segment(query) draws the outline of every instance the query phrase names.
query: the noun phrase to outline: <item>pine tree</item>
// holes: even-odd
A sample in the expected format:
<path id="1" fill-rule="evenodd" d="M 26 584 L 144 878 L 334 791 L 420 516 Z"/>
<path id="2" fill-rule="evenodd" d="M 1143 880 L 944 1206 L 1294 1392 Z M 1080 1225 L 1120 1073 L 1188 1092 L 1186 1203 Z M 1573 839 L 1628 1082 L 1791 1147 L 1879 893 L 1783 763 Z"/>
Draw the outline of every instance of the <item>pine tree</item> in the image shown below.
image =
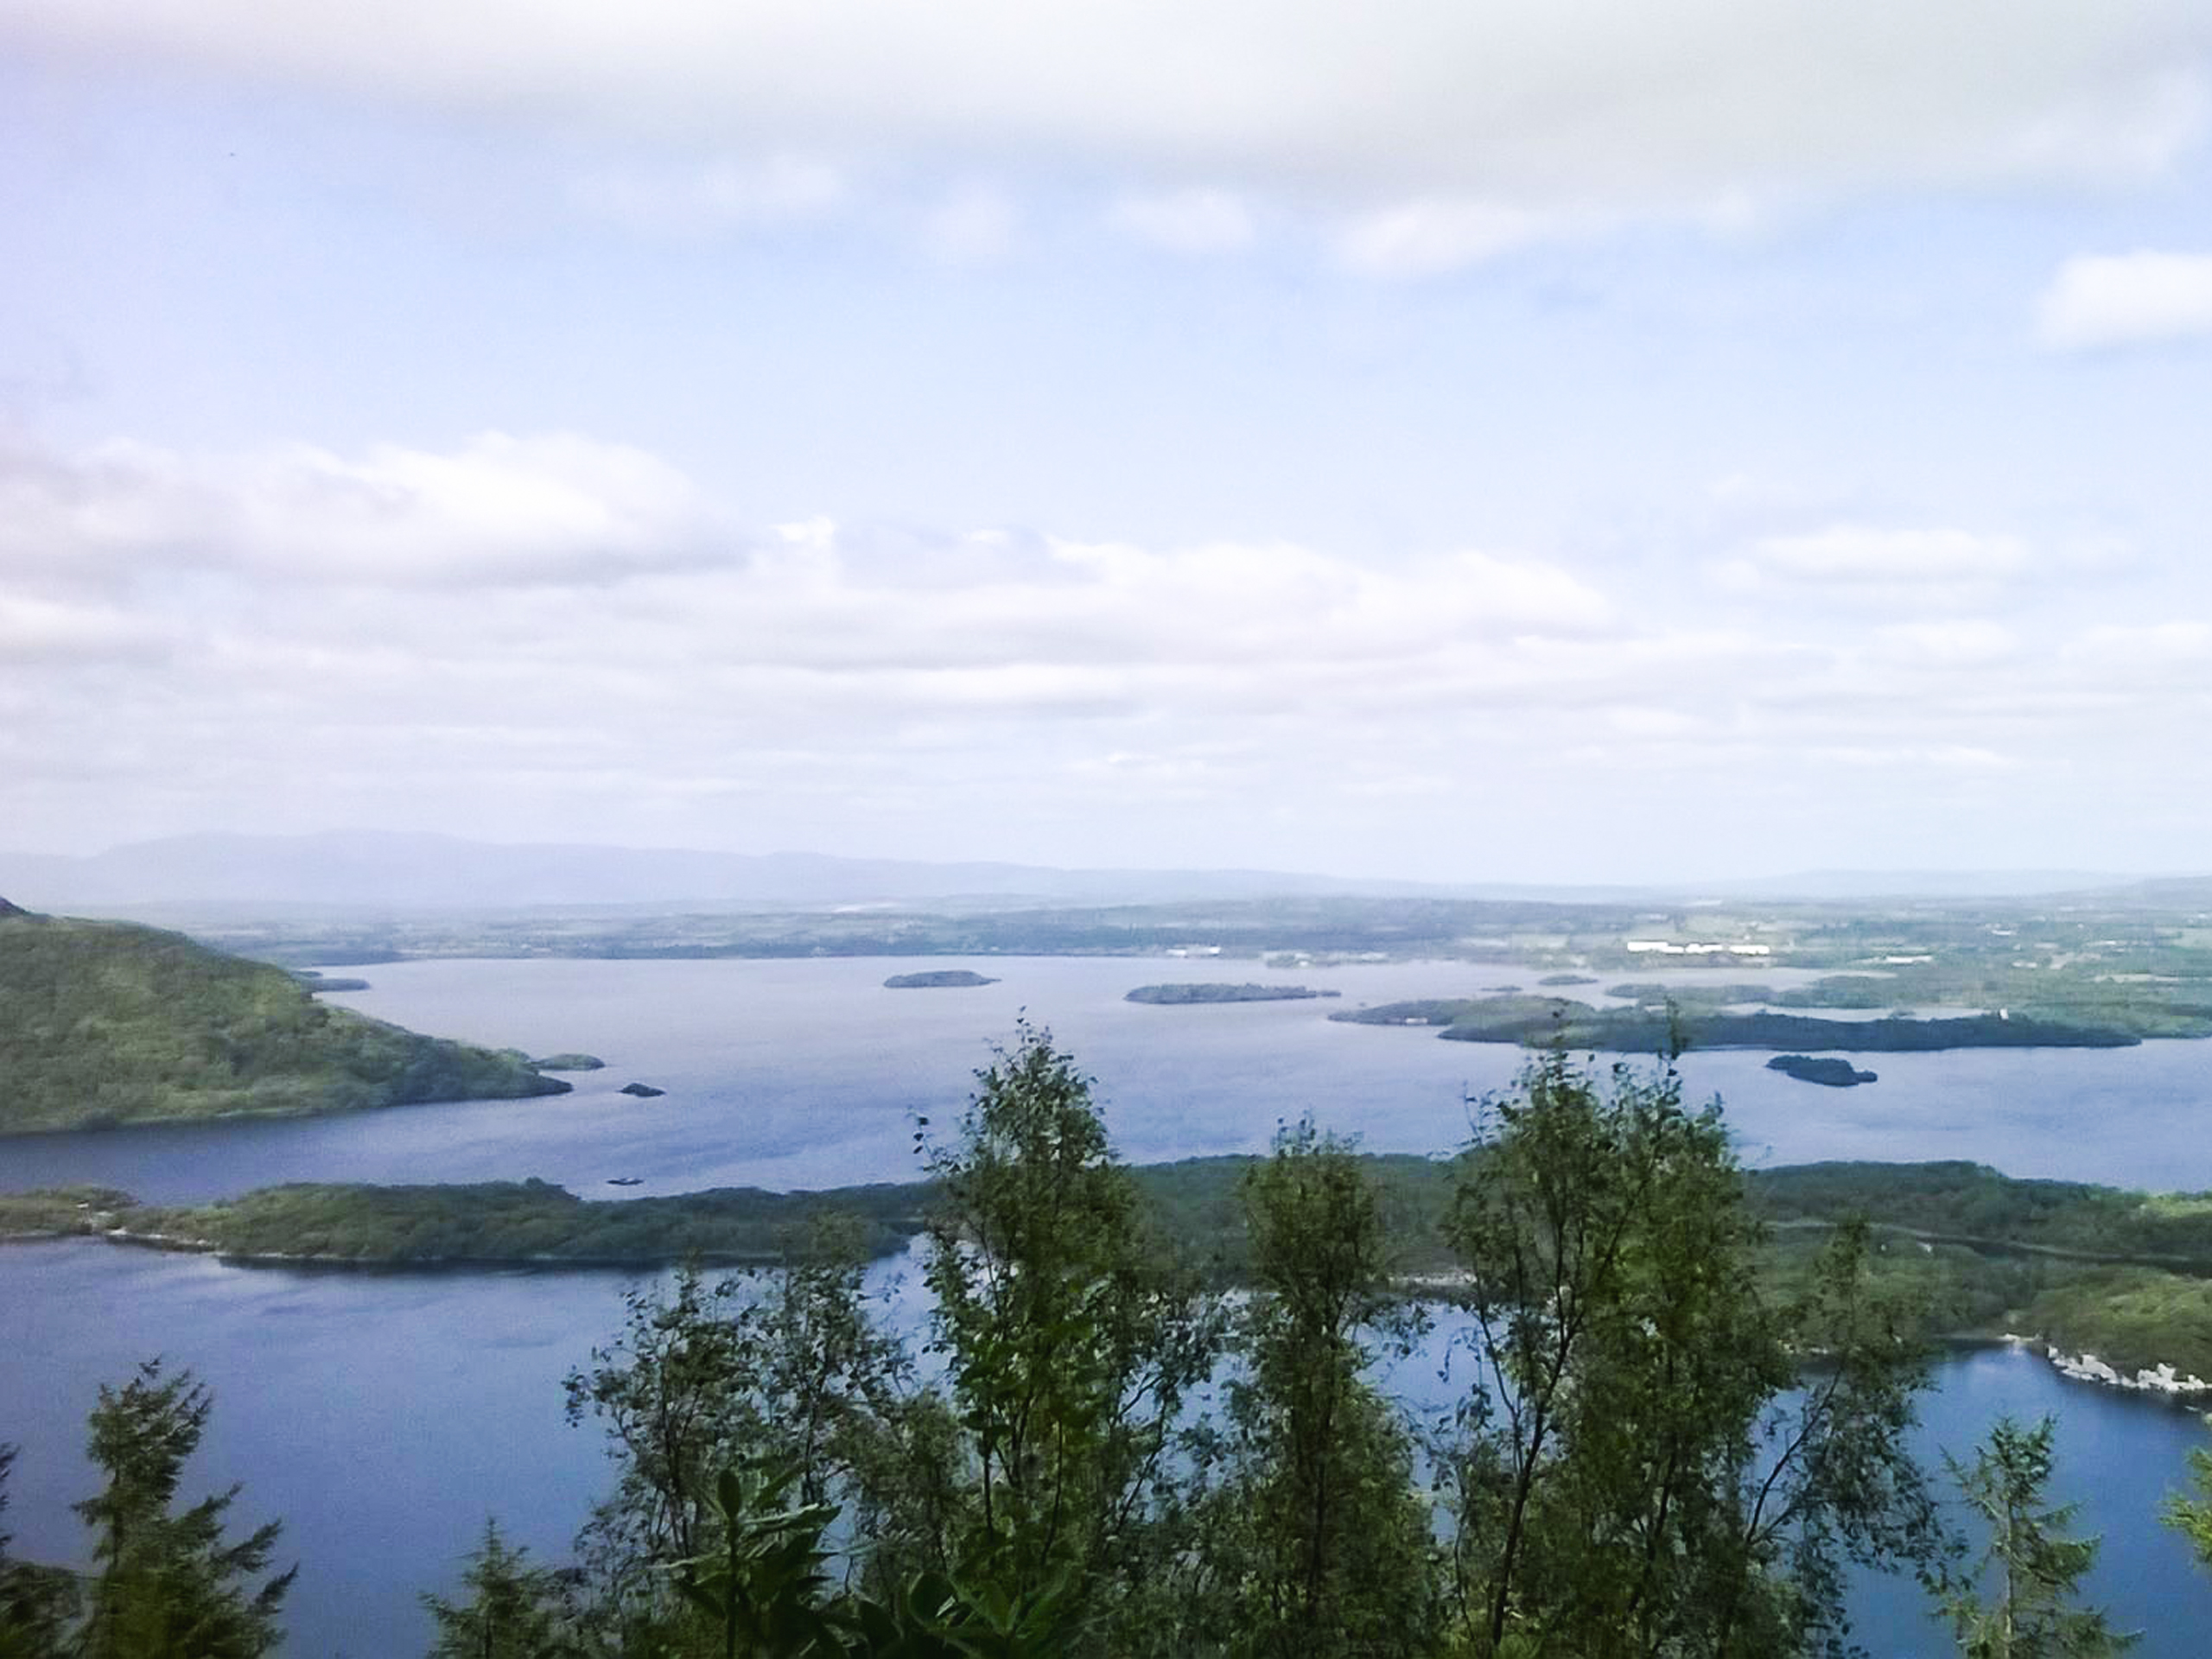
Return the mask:
<path id="1" fill-rule="evenodd" d="M 297 1567 L 251 1585 L 266 1571 L 282 1523 L 270 1522 L 236 1541 L 225 1537 L 228 1513 L 240 1490 L 236 1484 L 180 1510 L 173 1510 L 184 1465 L 198 1448 L 212 1405 L 212 1395 L 188 1370 L 165 1377 L 162 1360 L 143 1363 L 134 1378 L 118 1389 L 103 1385 L 90 1418 L 90 1458 L 107 1478 L 102 1492 L 74 1507 L 95 1535 L 95 1574 L 77 1650 L 83 1659 L 253 1659 L 273 1649 L 283 1637 L 275 1618 Z"/>
<path id="2" fill-rule="evenodd" d="M 1950 1472 L 1967 1505 L 1988 1530 L 1989 1542 L 1971 1578 L 1950 1577 L 1940 1593 L 1942 1609 L 1953 1625 L 1963 1659 L 2103 1659 L 2132 1648 L 2139 1637 L 2113 1631 L 2102 1610 L 2076 1606 L 2079 1582 L 2094 1563 L 2099 1541 L 2066 1537 L 2078 1505 L 2047 1505 L 2044 1494 L 2053 1468 L 2054 1422 L 2048 1415 L 2030 1429 L 2005 1416 L 1993 1425 L 1969 1467 L 1946 1456 Z"/>
<path id="3" fill-rule="evenodd" d="M 457 1603 L 428 1592 L 421 1599 L 435 1623 L 437 1637 L 429 1659 L 563 1659 L 579 1651 L 568 1634 L 557 1583 L 551 1569 L 529 1564 L 527 1549 L 507 1545 L 493 1520 L 487 1519 L 481 1544 L 470 1554 L 462 1580 L 467 1598 Z"/>

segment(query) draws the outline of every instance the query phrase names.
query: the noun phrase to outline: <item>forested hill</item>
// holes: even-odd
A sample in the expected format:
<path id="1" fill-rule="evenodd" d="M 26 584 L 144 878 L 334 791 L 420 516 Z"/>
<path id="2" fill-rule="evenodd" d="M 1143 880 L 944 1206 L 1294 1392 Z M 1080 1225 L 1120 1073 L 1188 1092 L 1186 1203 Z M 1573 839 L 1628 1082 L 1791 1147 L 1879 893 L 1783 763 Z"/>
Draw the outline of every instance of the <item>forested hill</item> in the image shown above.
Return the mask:
<path id="1" fill-rule="evenodd" d="M 521 1056 L 428 1037 L 319 1002 L 287 971 L 215 952 L 178 934 L 134 925 L 35 916 L 0 899 L 0 1134 L 92 1128 L 238 1115 L 297 1116 L 433 1101 L 518 1097 L 566 1092 L 570 1085 L 535 1071 Z"/>

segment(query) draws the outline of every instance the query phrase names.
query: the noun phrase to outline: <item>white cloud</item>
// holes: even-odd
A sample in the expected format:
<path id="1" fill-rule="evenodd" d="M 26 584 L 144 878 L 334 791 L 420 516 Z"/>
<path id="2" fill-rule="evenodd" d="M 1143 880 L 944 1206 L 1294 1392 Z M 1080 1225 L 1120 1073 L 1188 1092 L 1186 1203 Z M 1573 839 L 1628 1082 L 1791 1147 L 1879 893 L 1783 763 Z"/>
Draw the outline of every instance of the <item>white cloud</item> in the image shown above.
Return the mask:
<path id="1" fill-rule="evenodd" d="M 1109 221 L 1117 229 L 1137 239 L 1182 253 L 1197 254 L 1234 252 L 1249 246 L 1257 237 L 1254 215 L 1246 203 L 1233 194 L 1218 190 L 1187 190 L 1164 194 L 1127 196 L 1114 205 Z"/>
<path id="2" fill-rule="evenodd" d="M 1350 269 L 1381 276 L 1414 277 L 1433 275 L 1472 264 L 1541 242 L 1590 232 L 1596 226 L 1587 216 L 1542 212 L 1485 201 L 1423 200 L 1397 206 L 1357 218 L 1344 229 L 1338 238 L 1338 258 Z"/>
<path id="3" fill-rule="evenodd" d="M 385 444 L 353 461 L 302 444 L 238 456 L 193 457 L 131 443 L 112 443 L 76 460 L 24 453 L 0 456 L 0 577 L 12 573 L 83 582 L 178 569 L 247 570 L 279 580 L 454 584 L 604 581 L 643 568 L 709 557 L 712 515 L 686 479 L 643 451 L 564 435 L 518 438 L 493 432 L 446 454 Z"/>
<path id="4" fill-rule="evenodd" d="M 936 257 L 953 264 L 985 264 L 1002 260 L 1013 251 L 1018 220 L 1014 206 L 1001 192 L 983 186 L 973 185 L 960 189 L 928 215 L 923 227 L 923 243 Z"/>
<path id="5" fill-rule="evenodd" d="M 2077 257 L 2063 264 L 2038 302 L 2036 332 L 2042 344 L 2057 350 L 2082 350 L 2212 335 L 2212 256 L 2140 251 L 2120 257 Z"/>
<path id="6" fill-rule="evenodd" d="M 2088 631 L 2066 645 L 2063 655 L 2074 664 L 2120 671 L 2157 671 L 2177 665 L 2191 666 L 2212 661 L 2212 626 L 2197 620 L 2181 620 L 2140 626 L 2101 626 Z"/>
<path id="7" fill-rule="evenodd" d="M 1142 194 L 1190 180 L 1386 213 L 1408 200 L 1484 200 L 1529 213 L 1600 209 L 1666 213 L 1730 196 L 1755 200 L 1930 183 L 2155 175 L 2204 138 L 2212 12 L 2196 0 L 1948 0 L 1942 6 L 1775 6 L 1760 0 L 1685 0 L 1663 7 L 1611 0 L 1565 7 L 1551 0 L 1376 0 L 1366 5 L 1281 7 L 1254 0 L 1092 0 L 1016 8 L 992 0 L 630 0 L 535 9 L 391 0 L 365 30 L 358 9 L 321 0 L 272 7 L 256 0 L 15 0 L 0 36 L 42 53 L 168 60 L 512 119 L 689 143 L 723 155 L 805 157 L 839 168 L 917 165 L 953 175 L 1067 166 Z"/>
<path id="8" fill-rule="evenodd" d="M 2006 577 L 2019 571 L 2026 559 L 2023 545 L 2012 537 L 1980 535 L 1955 529 L 1883 530 L 1845 524 L 1812 534 L 1771 537 L 1758 544 L 1757 555 L 1766 569 L 1800 580 L 1826 583 L 1942 583 Z"/>
<path id="9" fill-rule="evenodd" d="M 174 643 L 171 629 L 107 605 L 73 604 L 0 590 L 0 661 L 51 662 L 69 669 L 113 661 L 139 661 L 164 654 Z"/>
<path id="10" fill-rule="evenodd" d="M 760 161 L 723 159 L 701 166 L 649 168 L 635 166 L 599 168 L 582 175 L 574 186 L 575 200 L 586 210 L 636 229 L 684 234 L 766 227 L 820 217 L 838 207 L 847 197 L 847 185 L 838 170 L 822 162 L 779 155 Z"/>
<path id="11" fill-rule="evenodd" d="M 2018 656 L 2022 644 L 2011 629 L 1992 620 L 1977 620 L 1901 624 L 1880 629 L 1877 637 L 1894 658 L 1910 664 L 1937 667 L 1982 668 Z"/>
<path id="12" fill-rule="evenodd" d="M 700 836 L 735 811 L 752 832 L 823 844 L 810 823 L 940 825 L 948 853 L 983 823 L 1065 823 L 1071 834 L 1167 833 L 1173 806 L 1205 808 L 1216 848 L 1257 814 L 1296 804 L 1314 833 L 1386 842 L 1406 828 L 1382 803 L 1419 799 L 1458 827 L 1510 796 L 1556 830 L 1571 814 L 1618 815 L 1615 776 L 1631 768 L 1664 814 L 1694 798 L 1699 823 L 1731 817 L 1725 803 L 1841 765 L 1961 787 L 2031 789 L 2072 758 L 2130 743 L 2184 753 L 2212 635 L 2200 621 L 2088 630 L 2056 649 L 2025 619 L 1928 615 L 1928 594 L 2011 582 L 2029 567 L 2025 550 L 1999 536 L 1843 527 L 1757 545 L 1743 613 L 1714 622 L 1707 595 L 1637 594 L 1620 574 L 1516 550 L 1362 558 L 1302 543 L 1228 540 L 1156 545 L 1017 534 L 860 536 L 823 518 L 746 531 L 662 460 L 570 435 L 480 438 L 440 453 L 383 446 L 346 455 L 305 445 L 210 458 L 118 443 L 76 458 L 22 450 L 0 466 L 0 705 L 11 807 L 129 834 L 112 802 L 174 815 L 144 829 L 228 820 L 314 822 L 414 822 L 516 835 L 555 817 L 577 836 Z M 1901 619 L 1823 602 L 1869 590 L 1922 607 Z"/>
<path id="13" fill-rule="evenodd" d="M 1889 528 L 1842 523 L 1818 531 L 1769 537 L 1754 543 L 1745 554 L 1715 563 L 1711 573 L 1722 590 L 1751 598 L 1801 590 L 1866 607 L 1929 612 L 1966 609 L 1986 605 L 2001 591 L 2019 582 L 2031 569 L 2027 548 L 2018 538 L 1948 528 Z M 1891 644 L 1910 644 L 1910 635 L 1896 635 Z"/>

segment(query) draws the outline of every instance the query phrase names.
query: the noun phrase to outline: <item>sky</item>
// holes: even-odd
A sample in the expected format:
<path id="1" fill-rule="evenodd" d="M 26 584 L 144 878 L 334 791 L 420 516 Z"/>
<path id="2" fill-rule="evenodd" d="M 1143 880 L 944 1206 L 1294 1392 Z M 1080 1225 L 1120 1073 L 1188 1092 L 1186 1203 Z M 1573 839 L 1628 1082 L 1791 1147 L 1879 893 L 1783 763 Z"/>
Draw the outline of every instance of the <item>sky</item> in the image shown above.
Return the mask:
<path id="1" fill-rule="evenodd" d="M 2212 870 L 2212 9 L 2199 0 L 10 0 L 0 29 L 0 849 L 67 853 L 196 831 L 430 830 L 486 838 L 1096 866 L 1262 868 L 1433 880 L 1645 881 L 1854 869 Z"/>

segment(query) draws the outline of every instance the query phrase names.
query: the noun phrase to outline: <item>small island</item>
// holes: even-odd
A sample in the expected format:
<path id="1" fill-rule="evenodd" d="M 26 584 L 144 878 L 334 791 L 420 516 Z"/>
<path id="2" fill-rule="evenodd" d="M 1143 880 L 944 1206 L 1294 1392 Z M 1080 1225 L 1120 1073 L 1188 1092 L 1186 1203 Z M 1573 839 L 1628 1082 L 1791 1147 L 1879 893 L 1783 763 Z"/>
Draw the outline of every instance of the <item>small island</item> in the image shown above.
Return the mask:
<path id="1" fill-rule="evenodd" d="M 365 991 L 372 988 L 370 981 L 353 976 L 333 976 L 314 969 L 294 969 L 294 976 L 312 993 Z"/>
<path id="2" fill-rule="evenodd" d="M 1167 1006 L 1252 1002 L 1336 997 L 1341 995 L 1336 990 L 1281 985 L 1187 982 L 1154 984 L 1140 987 L 1125 994 L 1125 1001 L 1136 1003 Z"/>
<path id="3" fill-rule="evenodd" d="M 659 1097 L 667 1093 L 664 1090 L 641 1083 L 632 1082 L 623 1086 L 618 1092 L 626 1096 L 640 1099 Z"/>
<path id="4" fill-rule="evenodd" d="M 1849 1087 L 1878 1081 L 1876 1071 L 1856 1069 L 1850 1061 L 1839 1058 L 1818 1058 L 1800 1054 L 1777 1055 L 1766 1062 L 1767 1069 L 1777 1071 L 1799 1081 L 1834 1087 Z"/>
<path id="5" fill-rule="evenodd" d="M 563 1052 L 528 1061 L 531 1066 L 540 1071 L 586 1071 L 604 1069 L 605 1062 L 596 1056 L 580 1052 Z"/>
<path id="6" fill-rule="evenodd" d="M 885 988 L 898 989 L 975 988 L 999 982 L 997 979 L 966 969 L 940 969 L 895 975 L 883 982 Z"/>
<path id="7" fill-rule="evenodd" d="M 1538 980 L 1539 986 L 1550 988 L 1582 986 L 1598 983 L 1598 979 L 1591 976 L 1572 972 L 1563 972 L 1547 976 Z"/>

